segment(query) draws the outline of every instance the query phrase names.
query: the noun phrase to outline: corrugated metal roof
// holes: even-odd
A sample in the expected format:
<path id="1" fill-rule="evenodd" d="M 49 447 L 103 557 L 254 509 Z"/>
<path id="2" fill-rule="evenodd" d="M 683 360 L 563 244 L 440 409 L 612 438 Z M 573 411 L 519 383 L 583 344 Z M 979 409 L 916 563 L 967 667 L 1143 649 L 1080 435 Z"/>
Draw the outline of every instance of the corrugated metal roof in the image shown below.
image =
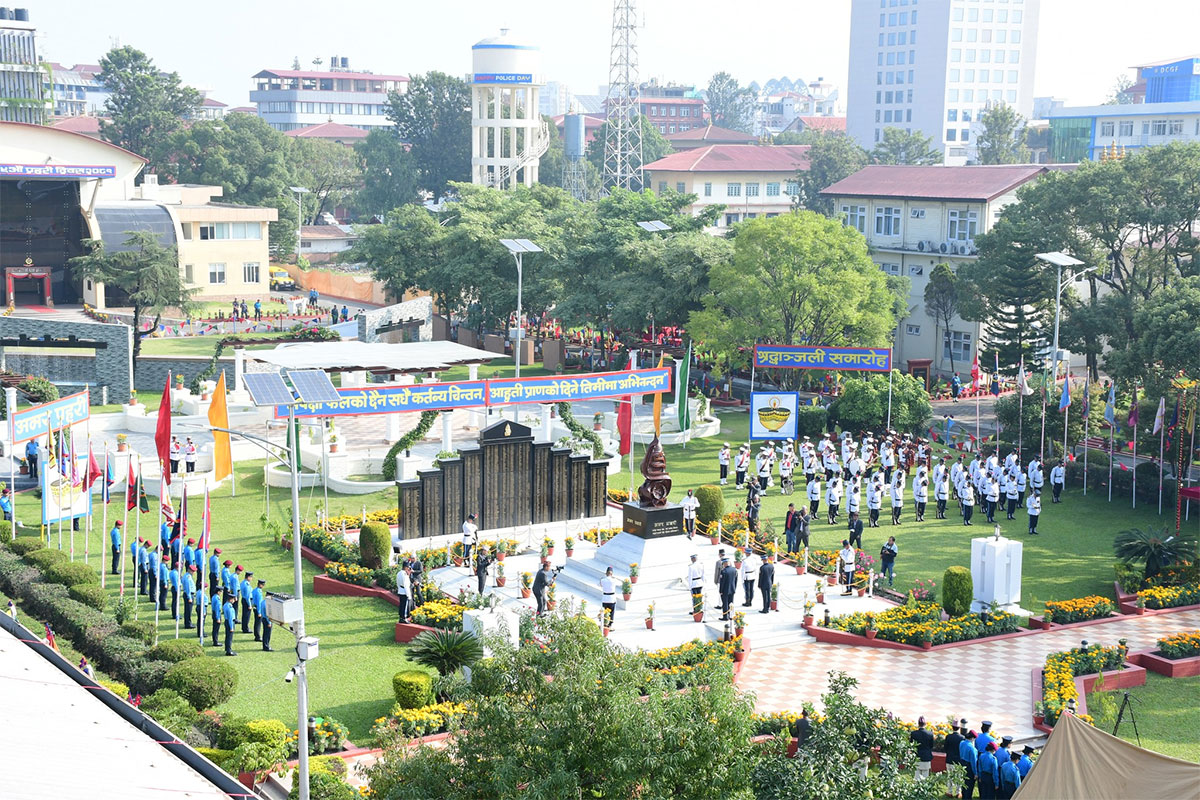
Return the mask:
<path id="1" fill-rule="evenodd" d="M 766 145 L 762 146 L 717 144 L 706 147 L 671 154 L 644 167 L 647 171 L 686 172 L 786 172 L 791 173 L 809 166 L 809 145 Z"/>
<path id="2" fill-rule="evenodd" d="M 1046 165 L 948 166 L 871 165 L 824 189 L 820 194 L 830 196 L 900 197 L 905 198 L 988 201 L 1006 193 L 1049 170 Z"/>
<path id="3" fill-rule="evenodd" d="M 104 204 L 96 206 L 95 213 L 106 253 L 121 252 L 131 249 L 124 244 L 130 231 L 150 231 L 156 234 L 159 242 L 165 248 L 176 244 L 175 230 L 170 214 L 163 206 L 147 201 L 140 201 L 142 205 L 124 204 Z"/>
<path id="4" fill-rule="evenodd" d="M 444 370 L 456 365 L 485 362 L 502 357 L 498 354 L 446 341 L 390 343 L 337 342 L 293 343 L 279 345 L 268 351 L 247 351 L 247 357 L 286 369 L 310 368 L 341 371 L 350 370 L 364 370 L 380 372 L 414 373 Z"/>
<path id="5" fill-rule="evenodd" d="M 261 71 L 253 76 L 254 78 L 268 77 L 311 79 L 334 79 L 338 78 L 360 80 L 409 81 L 408 76 L 378 74 L 363 72 L 339 72 L 292 70 L 288 69 L 282 70 L 269 69 Z"/>
<path id="6" fill-rule="evenodd" d="M 666 139 L 671 142 L 681 141 L 685 142 L 696 141 L 710 141 L 714 143 L 751 143 L 757 141 L 757 137 L 751 134 L 719 126 L 707 125 L 676 133 L 665 135 Z"/>

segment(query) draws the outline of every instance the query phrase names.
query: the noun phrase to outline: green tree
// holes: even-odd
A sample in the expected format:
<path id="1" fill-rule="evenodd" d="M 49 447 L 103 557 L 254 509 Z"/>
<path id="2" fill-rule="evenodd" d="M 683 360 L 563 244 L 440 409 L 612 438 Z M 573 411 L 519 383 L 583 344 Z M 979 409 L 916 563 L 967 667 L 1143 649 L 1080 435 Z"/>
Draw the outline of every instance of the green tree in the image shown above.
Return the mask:
<path id="1" fill-rule="evenodd" d="M 936 165 L 942 163 L 942 152 L 933 147 L 931 137 L 922 136 L 919 132 L 907 132 L 902 129 L 890 126 L 884 128 L 882 138 L 870 153 L 872 163 L 888 165 Z"/>
<path id="2" fill-rule="evenodd" d="M 1190 526 L 1176 532 L 1167 528 L 1143 530 L 1139 528 L 1123 530 L 1114 538 L 1114 550 L 1117 557 L 1128 563 L 1139 561 L 1144 563 L 1144 577 L 1147 581 L 1160 573 L 1163 568 L 1182 562 L 1193 562 L 1197 554 L 1197 536 L 1194 526 Z"/>
<path id="3" fill-rule="evenodd" d="M 392 298 L 399 300 L 409 291 L 415 288 L 425 288 L 426 273 L 430 265 L 442 262 L 446 231 L 434 215 L 420 205 L 404 204 L 388 212 L 384 223 L 379 225 L 366 225 L 358 228 L 359 237 L 346 255 L 348 261 L 365 263 L 375 279 L 383 283 Z M 462 296 L 462 292 L 451 291 L 444 297 L 438 293 L 434 297 L 444 314 L 452 310 L 445 304 L 448 298 Z"/>
<path id="4" fill-rule="evenodd" d="M 695 339 L 735 369 L 749 365 L 747 346 L 755 341 L 767 343 L 876 346 L 885 344 L 896 323 L 897 298 L 890 290 L 885 276 L 869 257 L 865 240 L 856 230 L 808 210 L 775 217 L 752 219 L 739 226 L 731 261 L 714 265 L 709 274 L 709 293 L 702 298 L 704 309 L 691 315 L 688 327 Z M 779 381 L 790 388 L 798 385 L 797 370 L 779 370 Z"/>
<path id="5" fill-rule="evenodd" d="M 463 718 L 460 731 L 441 748 L 409 749 L 405 741 L 389 742 L 367 774 L 374 795 L 398 800 L 437 797 L 447 800 L 485 800 L 519 797 L 535 800 L 580 797 L 608 798 L 729 797 L 739 792 L 753 763 L 751 701 L 735 689 L 728 660 L 701 668 L 708 673 L 705 691 L 676 691 L 674 682 L 649 671 L 641 653 L 622 653 L 609 646 L 589 619 L 555 615 L 539 623 L 552 648 L 529 646 L 514 649 L 504 641 L 492 644 L 493 655 L 472 669 L 472 714 Z"/>
<path id="6" fill-rule="evenodd" d="M 861 378 L 854 377 L 844 380 L 842 393 L 830 408 L 830 415 L 844 430 L 877 429 L 887 422 L 889 383 L 887 376 L 877 374 Z M 891 393 L 891 428 L 916 433 L 924 431 L 932 414 L 932 407 L 922 381 L 893 369 Z"/>
<path id="7" fill-rule="evenodd" d="M 999 104 L 983 112 L 978 118 L 983 130 L 977 135 L 977 147 L 979 163 L 987 165 L 1028 163 L 1030 155 L 1026 142 L 1027 133 L 1024 118 L 1012 107 L 1005 104 Z"/>
<path id="8" fill-rule="evenodd" d="M 394 130 L 375 129 L 354 146 L 362 177 L 362 188 L 355 194 L 354 203 L 361 216 L 368 217 L 377 214 L 383 215 L 404 204 L 413 202 L 418 197 L 418 183 L 415 163 L 411 154 Z"/>
<path id="9" fill-rule="evenodd" d="M 1200 377 L 1200 276 L 1183 277 L 1157 294 L 1152 303 L 1139 304 L 1134 313 L 1134 324 L 1139 336 L 1120 351 L 1107 354 L 1106 363 L 1116 373 L 1124 375 L 1141 374 L 1145 377 L 1147 390 L 1156 394 L 1165 393 L 1172 377 L 1181 372 L 1192 378 Z"/>
<path id="10" fill-rule="evenodd" d="M 1112 90 L 1106 99 L 1103 105 L 1118 105 L 1131 104 L 1135 101 L 1130 90 L 1136 83 L 1126 74 L 1121 74 L 1115 79 Z"/>
<path id="11" fill-rule="evenodd" d="M 651 123 L 647 117 L 639 115 L 642 138 L 642 146 L 643 164 L 650 164 L 675 151 L 672 145 L 665 139 L 656 126 Z M 597 130 L 591 142 L 586 147 L 586 159 L 591 165 L 597 175 L 603 174 L 604 146 L 607 135 L 608 125 L 607 120 Z"/>
<path id="12" fill-rule="evenodd" d="M 749 133 L 753 130 L 754 95 L 749 89 L 742 87 L 730 73 L 722 71 L 713 75 L 707 88 L 705 106 L 713 125 Z"/>
<path id="13" fill-rule="evenodd" d="M 783 131 L 777 134 L 772 137 L 772 144 L 779 145 L 811 145 L 821 136 L 820 132 L 809 130 L 807 129 L 803 131 Z"/>
<path id="14" fill-rule="evenodd" d="M 823 133 L 816 137 L 809 150 L 809 168 L 798 172 L 796 177 L 799 187 L 798 206 L 830 216 L 835 213 L 832 198 L 820 196 L 821 191 L 865 167 L 869 162 L 869 154 L 852 139 L 842 133 Z"/>
<path id="15" fill-rule="evenodd" d="M 388 119 L 394 123 L 401 139 L 410 145 L 421 189 L 439 199 L 447 193 L 450 182 L 470 180 L 471 126 L 471 104 L 470 89 L 464 80 L 436 71 L 413 77 L 404 93 L 389 93 Z"/>
<path id="16" fill-rule="evenodd" d="M 942 334 L 948 331 L 959 310 L 959 290 L 957 276 L 947 263 L 940 263 L 934 266 L 924 291 L 924 300 L 926 312 L 935 319 L 935 347 L 940 341 L 937 325 L 941 327 Z M 951 352 L 950 371 L 956 371 L 952 350 Z"/>
<path id="17" fill-rule="evenodd" d="M 321 214 L 345 201 L 352 189 L 360 185 L 362 176 L 357 157 L 352 149 L 334 141 L 309 138 L 298 138 L 293 141 L 291 159 L 295 167 L 298 183 L 308 189 L 310 201 L 301 224 L 315 224 Z"/>
<path id="18" fill-rule="evenodd" d="M 201 102 L 201 95 L 194 89 L 182 84 L 177 73 L 163 73 L 144 52 L 129 46 L 120 46 L 112 49 L 101 58 L 98 80 L 111 95 L 104 101 L 108 120 L 101 123 L 101 135 L 105 140 L 150 159 L 152 168 L 160 165 L 159 148 L 164 137 L 183 126 L 183 119 L 192 115 Z"/>
<path id="19" fill-rule="evenodd" d="M 126 295 L 125 303 L 132 307 L 133 350 L 132 358 L 135 368 L 143 338 L 157 331 L 163 312 L 168 308 L 177 308 L 186 316 L 192 312 L 194 305 L 192 298 L 197 290 L 185 286 L 175 246 L 162 247 L 153 231 L 127 231 L 125 240 L 120 249 L 108 253 L 100 240 L 85 240 L 86 254 L 71 259 L 69 263 L 77 275 L 119 290 Z M 154 319 L 144 331 L 143 323 L 150 315 Z"/>

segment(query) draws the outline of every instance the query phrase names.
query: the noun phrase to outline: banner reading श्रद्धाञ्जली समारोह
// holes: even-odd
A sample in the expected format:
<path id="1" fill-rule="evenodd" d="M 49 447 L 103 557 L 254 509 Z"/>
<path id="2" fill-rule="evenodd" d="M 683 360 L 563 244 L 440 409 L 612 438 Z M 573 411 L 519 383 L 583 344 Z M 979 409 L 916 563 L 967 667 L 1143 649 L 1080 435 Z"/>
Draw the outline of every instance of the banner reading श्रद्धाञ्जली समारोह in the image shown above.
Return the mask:
<path id="1" fill-rule="evenodd" d="M 776 368 L 842 370 L 858 370 L 886 372 L 891 370 L 891 351 L 887 348 L 867 348 L 796 345 L 759 345 L 754 348 L 754 366 L 758 368 Z"/>

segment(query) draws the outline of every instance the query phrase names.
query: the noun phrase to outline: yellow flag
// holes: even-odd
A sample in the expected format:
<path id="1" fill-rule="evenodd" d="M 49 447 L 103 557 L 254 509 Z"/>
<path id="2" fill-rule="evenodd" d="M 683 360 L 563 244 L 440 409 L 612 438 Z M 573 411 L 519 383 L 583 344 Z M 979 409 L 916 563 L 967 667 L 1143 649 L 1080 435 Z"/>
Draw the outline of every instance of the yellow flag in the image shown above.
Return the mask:
<path id="1" fill-rule="evenodd" d="M 653 410 L 654 426 L 656 437 L 660 434 L 662 403 L 662 392 L 655 394 L 653 404 Z M 660 360 L 658 364 L 659 369 L 663 368 L 664 364 L 664 355 L 660 355 Z"/>
<path id="2" fill-rule="evenodd" d="M 229 434 L 223 431 L 214 431 L 214 479 L 219 481 L 232 474 L 232 465 Z M 217 383 L 213 399 L 208 414 L 209 421 L 212 426 L 227 429 L 229 428 L 226 394 L 225 375 L 223 370 Z"/>

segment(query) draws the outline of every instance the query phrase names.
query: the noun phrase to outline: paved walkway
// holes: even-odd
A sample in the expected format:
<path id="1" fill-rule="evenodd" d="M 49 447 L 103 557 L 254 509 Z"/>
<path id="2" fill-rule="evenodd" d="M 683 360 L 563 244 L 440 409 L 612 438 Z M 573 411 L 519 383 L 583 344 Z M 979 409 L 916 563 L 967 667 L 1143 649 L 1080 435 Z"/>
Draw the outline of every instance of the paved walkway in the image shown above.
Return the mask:
<path id="1" fill-rule="evenodd" d="M 939 722 L 954 716 L 967 719 L 974 729 L 982 719 L 991 719 L 1000 735 L 1011 735 L 1019 741 L 1041 735 L 1032 728 L 1032 703 L 1031 670 L 1043 666 L 1047 654 L 1077 646 L 1085 639 L 1094 644 L 1115 645 L 1120 638 L 1126 638 L 1130 650 L 1154 649 L 1157 638 L 1173 633 L 1200 628 L 1200 610 L 1160 615 L 1118 617 L 1105 623 L 927 652 L 918 652 L 822 643 L 792 645 L 752 652 L 737 681 L 743 689 L 756 695 L 758 713 L 800 709 L 804 701 L 817 701 L 827 686 L 827 673 L 838 669 L 858 678 L 857 699 L 871 707 L 883 706 L 905 720 L 915 721 L 920 714 Z"/>

